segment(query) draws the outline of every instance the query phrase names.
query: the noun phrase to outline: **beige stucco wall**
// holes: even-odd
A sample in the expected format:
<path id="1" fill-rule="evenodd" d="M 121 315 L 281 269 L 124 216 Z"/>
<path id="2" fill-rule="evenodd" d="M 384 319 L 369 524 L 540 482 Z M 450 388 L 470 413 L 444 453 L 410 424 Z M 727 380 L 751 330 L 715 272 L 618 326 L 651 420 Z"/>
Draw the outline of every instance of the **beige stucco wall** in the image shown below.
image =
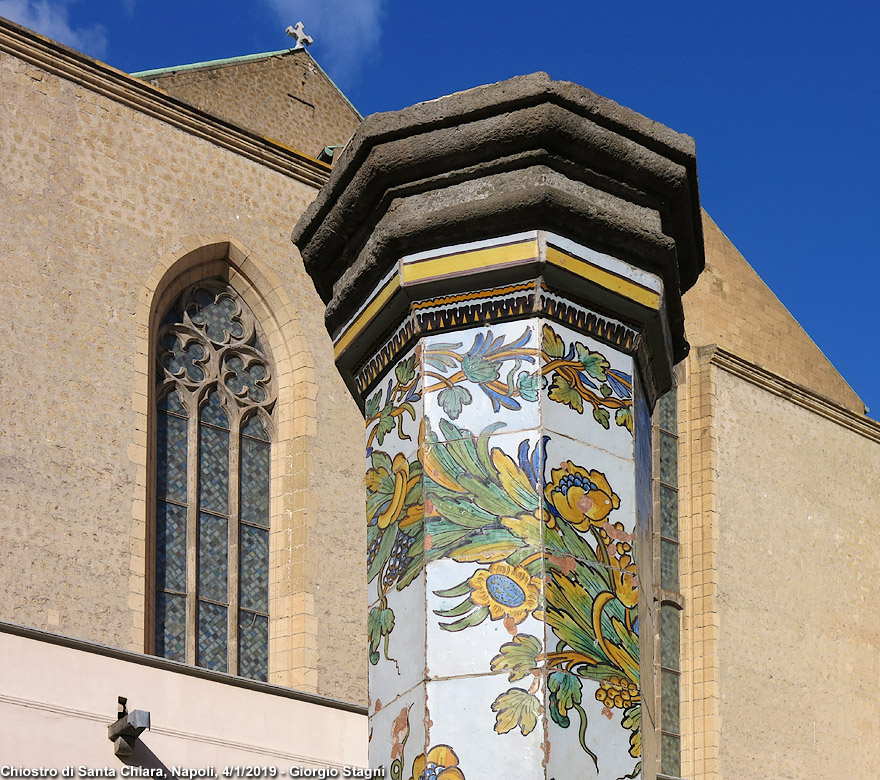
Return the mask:
<path id="1" fill-rule="evenodd" d="M 316 190 L 285 170 L 287 151 L 266 146 L 267 166 L 200 135 L 187 132 L 185 118 L 176 124 L 174 103 L 113 71 L 4 24 L 0 26 L 0 199 L 3 212 L 0 234 L 5 289 L 0 310 L 7 329 L 0 370 L 0 545 L 5 555 L 0 572 L 0 618 L 133 650 L 144 650 L 151 598 L 145 585 L 151 550 L 149 484 L 151 356 L 146 353 L 158 295 L 202 274 L 224 273 L 264 321 L 279 377 L 278 436 L 273 446 L 271 680 L 353 701 L 365 701 L 362 551 L 362 418 L 335 372 L 321 304 L 288 237 L 291 227 Z M 23 41 L 50 61 L 45 67 L 9 54 Z M 111 93 L 107 97 L 86 84 L 97 80 Z M 319 663 L 318 646 L 333 649 Z M 147 114 L 165 112 L 172 122 Z"/>
<path id="2" fill-rule="evenodd" d="M 292 698 L 265 685 L 249 689 L 236 686 L 234 682 L 192 677 L 171 663 L 164 668 L 149 667 L 134 657 L 119 658 L 7 633 L 0 627 L 0 724 L 0 765 L 60 770 L 69 765 L 93 769 L 114 768 L 117 777 L 124 766 L 170 770 L 175 766 L 190 770 L 212 767 L 220 778 L 225 767 L 246 766 L 272 767 L 287 772 L 292 767 L 335 767 L 342 774 L 344 766 L 367 767 L 367 715 Z M 147 710 L 151 716 L 151 729 L 143 733 L 131 757 L 126 762 L 114 756 L 106 727 L 116 720 L 118 696 L 127 696 L 129 710 Z"/>
<path id="3" fill-rule="evenodd" d="M 688 384 L 682 390 L 682 481 L 688 493 L 682 508 L 682 588 L 685 598 L 683 645 L 684 664 L 683 709 L 685 777 L 702 778 L 874 778 L 880 755 L 880 619 L 875 596 L 880 584 L 880 567 L 873 552 L 880 546 L 880 508 L 876 487 L 880 480 L 880 428 L 831 408 L 806 409 L 817 397 L 794 391 L 795 402 L 782 397 L 785 385 L 772 392 L 716 364 L 720 360 L 708 348 L 689 358 Z"/>
<path id="4" fill-rule="evenodd" d="M 303 49 L 261 59 L 240 61 L 217 66 L 176 71 L 146 77 L 150 82 L 176 96 L 214 114 L 315 157 L 325 146 L 346 144 L 360 121 L 358 114 Z"/>
<path id="5" fill-rule="evenodd" d="M 880 564 L 872 551 L 880 550 L 880 444 L 814 415 L 721 370 L 717 371 L 719 540 L 717 564 L 722 741 L 719 759 L 723 777 L 766 778 L 875 777 L 880 758 L 880 615 L 875 598 L 880 586 Z"/>

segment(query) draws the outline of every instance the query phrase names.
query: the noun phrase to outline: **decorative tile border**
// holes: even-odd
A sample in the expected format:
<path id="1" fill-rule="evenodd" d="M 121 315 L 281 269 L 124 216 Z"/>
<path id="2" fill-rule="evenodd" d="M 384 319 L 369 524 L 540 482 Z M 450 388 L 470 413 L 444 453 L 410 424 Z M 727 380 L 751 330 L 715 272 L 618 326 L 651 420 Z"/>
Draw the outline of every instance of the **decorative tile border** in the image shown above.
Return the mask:
<path id="1" fill-rule="evenodd" d="M 525 318 L 539 314 L 567 326 L 627 353 L 634 351 L 638 334 L 633 328 L 561 296 L 545 285 L 531 281 L 455 295 L 441 296 L 412 304 L 409 314 L 384 343 L 371 353 L 371 357 L 357 372 L 355 378 L 359 393 L 366 394 L 370 392 L 390 365 L 421 336 L 438 331 L 458 330 L 480 324 L 487 324 Z"/>

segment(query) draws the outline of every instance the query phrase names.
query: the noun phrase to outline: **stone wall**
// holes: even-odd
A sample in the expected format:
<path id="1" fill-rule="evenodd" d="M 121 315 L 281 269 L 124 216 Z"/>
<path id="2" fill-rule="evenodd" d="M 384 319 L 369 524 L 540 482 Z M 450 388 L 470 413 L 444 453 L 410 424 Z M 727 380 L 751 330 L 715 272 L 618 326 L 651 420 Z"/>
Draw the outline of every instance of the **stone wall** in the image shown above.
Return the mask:
<path id="1" fill-rule="evenodd" d="M 0 197 L 5 215 L 0 227 L 5 273 L 2 316 L 8 330 L 0 379 L 0 539 L 5 561 L 0 570 L 0 618 L 130 650 L 144 650 L 152 598 L 145 583 L 151 547 L 150 444 L 152 361 L 148 343 L 163 294 L 202 275 L 224 274 L 262 320 L 279 376 L 278 438 L 273 444 L 270 681 L 365 702 L 362 470 L 362 418 L 336 372 L 318 298 L 289 239 L 290 227 L 314 196 L 327 168 L 270 143 L 241 137 L 227 127 L 195 120 L 185 107 L 151 87 L 10 24 L 0 25 Z"/>
<path id="2" fill-rule="evenodd" d="M 326 146 L 346 144 L 360 121 L 358 113 L 304 49 L 254 59 L 180 70 L 145 76 L 151 83 L 202 109 L 311 156 L 316 156 Z"/>
<path id="3" fill-rule="evenodd" d="M 706 266 L 697 283 L 684 297 L 687 336 L 693 346 L 715 344 L 813 391 L 859 414 L 864 414 L 864 404 L 799 324 L 707 214 L 703 211 L 703 230 L 706 253 Z"/>
<path id="4" fill-rule="evenodd" d="M 880 425 L 873 439 L 832 423 L 719 369 L 716 381 L 718 420 L 718 506 L 720 517 L 717 565 L 719 634 L 721 746 L 718 765 L 724 777 L 750 776 L 757 780 L 784 777 L 872 777 L 880 760 L 880 743 L 877 739 L 880 689 L 880 620 L 875 595 L 880 585 L 880 566 L 871 551 L 880 548 L 880 515 L 876 487 L 880 482 Z M 797 453 L 797 457 L 778 457 L 780 452 Z"/>

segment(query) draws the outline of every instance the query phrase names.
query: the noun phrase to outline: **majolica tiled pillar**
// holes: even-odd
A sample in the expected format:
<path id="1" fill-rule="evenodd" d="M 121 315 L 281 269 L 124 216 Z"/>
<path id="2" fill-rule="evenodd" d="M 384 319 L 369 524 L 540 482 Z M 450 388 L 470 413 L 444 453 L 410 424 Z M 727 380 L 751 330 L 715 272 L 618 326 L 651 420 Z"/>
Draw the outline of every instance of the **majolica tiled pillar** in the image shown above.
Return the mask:
<path id="1" fill-rule="evenodd" d="M 366 119 L 293 235 L 327 309 L 338 367 L 366 415 L 366 503 L 371 762 L 396 780 L 622 778 L 653 771 L 652 560 L 639 560 L 639 548 L 650 550 L 650 411 L 656 398 L 671 385 L 671 366 L 686 353 L 680 292 L 693 284 L 703 264 L 693 144 L 689 139 L 579 87 L 536 74 Z"/>

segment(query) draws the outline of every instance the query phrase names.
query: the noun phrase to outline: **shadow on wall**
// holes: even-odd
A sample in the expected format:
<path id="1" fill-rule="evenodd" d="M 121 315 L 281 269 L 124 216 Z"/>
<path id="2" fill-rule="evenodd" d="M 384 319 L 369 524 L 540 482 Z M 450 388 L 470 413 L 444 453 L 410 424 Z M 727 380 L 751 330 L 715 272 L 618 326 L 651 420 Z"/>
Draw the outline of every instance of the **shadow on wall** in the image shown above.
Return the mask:
<path id="1" fill-rule="evenodd" d="M 160 776 L 158 773 L 151 776 L 166 777 L 171 777 L 170 770 L 154 752 L 144 743 L 142 739 L 138 739 L 131 755 L 125 758 L 119 758 L 120 761 L 127 766 L 149 769 L 160 769 L 164 772 Z"/>

